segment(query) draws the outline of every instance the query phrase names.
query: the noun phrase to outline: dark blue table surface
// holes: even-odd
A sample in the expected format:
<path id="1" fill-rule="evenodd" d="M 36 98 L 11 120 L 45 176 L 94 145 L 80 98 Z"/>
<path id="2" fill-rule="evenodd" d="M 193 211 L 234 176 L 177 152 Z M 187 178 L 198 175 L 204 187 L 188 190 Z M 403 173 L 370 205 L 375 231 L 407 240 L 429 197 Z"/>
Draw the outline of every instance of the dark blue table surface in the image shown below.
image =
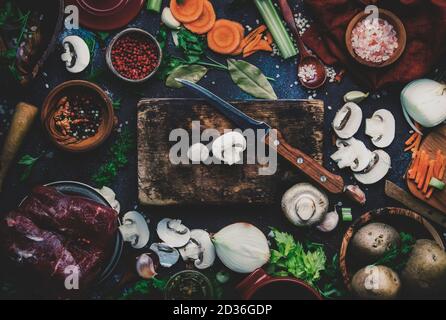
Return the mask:
<path id="1" fill-rule="evenodd" d="M 348 224 L 343 222 L 333 233 L 325 234 L 312 230 L 297 229 L 289 224 L 280 210 L 280 204 L 269 207 L 192 208 L 180 209 L 139 208 L 137 198 L 136 153 L 130 156 L 130 164 L 121 171 L 111 187 L 115 190 L 123 212 L 135 209 L 145 213 L 151 220 L 150 228 L 152 232 L 151 242 L 156 241 L 155 227 L 158 220 L 165 217 L 180 218 L 191 228 L 202 228 L 214 232 L 231 223 L 242 221 L 250 222 L 267 232 L 269 225 L 290 232 L 297 238 L 324 243 L 330 256 L 339 250 L 341 238 Z M 19 182 L 22 169 L 18 165 L 12 169 L 5 186 L 5 191 L 0 196 L 0 212 L 5 212 L 15 207 L 34 185 L 61 180 L 75 180 L 91 184 L 90 177 L 106 158 L 108 148 L 113 142 L 115 135 L 99 149 L 86 154 L 78 155 L 69 154 L 56 149 L 48 140 L 39 123 L 36 122 L 31 134 L 27 138 L 18 156 L 26 154 L 36 155 L 45 154 L 42 160 L 37 163 L 30 178 L 25 182 Z M 107 71 L 105 75 L 99 79 L 98 84 L 107 91 L 114 100 L 121 99 L 123 104 L 117 114 L 120 124 L 136 133 L 136 105 L 141 96 L 148 97 L 192 97 L 186 90 L 175 90 L 167 88 L 158 80 L 154 79 L 142 85 L 129 85 L 117 79 Z M 75 79 L 84 79 L 87 75 L 73 76 L 64 69 L 57 50 L 50 58 L 44 68 L 44 75 L 40 75 L 29 89 L 18 92 L 0 92 L 0 144 L 7 130 L 12 111 L 17 101 L 25 100 L 39 106 L 52 88 L 66 80 Z M 370 117 L 375 110 L 382 108 L 391 110 L 397 121 L 396 141 L 386 151 L 392 156 L 392 169 L 386 178 L 403 186 L 403 175 L 409 161 L 410 155 L 401 151 L 403 142 L 409 135 L 409 127 L 403 119 L 399 97 L 400 87 L 374 93 L 361 104 L 365 117 Z M 284 61 L 279 57 L 272 57 L 268 54 L 259 53 L 246 60 L 260 67 L 266 75 L 273 77 L 280 75 L 272 85 L 280 99 L 306 99 L 313 94 L 296 84 L 296 58 Z M 347 91 L 362 89 L 349 78 L 348 74 L 340 84 L 330 82 L 317 91 L 315 98 L 323 100 L 325 105 L 325 125 L 324 150 L 325 166 L 343 175 L 347 182 L 355 182 L 350 173 L 338 171 L 328 157 L 335 151 L 331 141 L 332 137 L 330 126 L 335 113 L 343 103 L 342 98 Z M 401 206 L 384 195 L 384 183 L 364 187 L 368 201 L 364 207 L 360 207 L 341 197 L 331 197 L 331 207 L 342 201 L 345 206 L 353 208 L 354 219 L 369 210 L 389 206 Z M 251 98 L 234 85 L 226 72 L 210 71 L 207 77 L 199 83 L 226 99 L 231 100 Z M 214 1 L 219 18 L 227 18 L 240 21 L 245 25 L 256 26 L 261 18 L 253 4 L 241 12 L 228 12 L 228 1 Z M 160 22 L 159 15 L 143 10 L 129 26 L 142 28 L 156 35 Z M 95 67 L 99 69 L 104 68 L 104 49 L 97 48 L 94 60 Z M 369 148 L 373 149 L 370 139 L 365 137 L 363 125 L 356 137 L 366 142 Z M 127 268 L 134 268 L 133 264 L 122 263 L 117 270 L 117 276 Z M 124 256 L 130 253 L 132 249 L 126 248 Z M 215 56 L 219 61 L 224 62 L 223 57 Z M 296 1 L 291 1 L 297 11 Z M 184 265 L 180 264 L 175 270 L 179 269 Z"/>

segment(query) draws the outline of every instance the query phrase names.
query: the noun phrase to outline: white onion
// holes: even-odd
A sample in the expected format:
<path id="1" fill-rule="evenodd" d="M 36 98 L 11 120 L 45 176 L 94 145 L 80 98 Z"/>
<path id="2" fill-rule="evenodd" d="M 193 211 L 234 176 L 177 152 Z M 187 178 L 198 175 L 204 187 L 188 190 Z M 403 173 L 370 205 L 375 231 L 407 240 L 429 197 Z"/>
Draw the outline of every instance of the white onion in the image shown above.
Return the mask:
<path id="1" fill-rule="evenodd" d="M 419 79 L 408 84 L 401 93 L 401 101 L 403 108 L 404 116 L 414 130 L 420 133 L 412 121 L 411 118 L 421 125 L 421 126 L 431 128 L 440 124 L 446 120 L 446 85 L 440 83 L 429 79 Z"/>
<path id="2" fill-rule="evenodd" d="M 269 261 L 270 255 L 270 251 L 266 237 L 258 228 L 248 223 L 235 223 L 224 228 L 213 236 L 213 240 L 217 255 L 225 266 L 234 271 L 240 273 L 250 273 L 261 267 Z"/>

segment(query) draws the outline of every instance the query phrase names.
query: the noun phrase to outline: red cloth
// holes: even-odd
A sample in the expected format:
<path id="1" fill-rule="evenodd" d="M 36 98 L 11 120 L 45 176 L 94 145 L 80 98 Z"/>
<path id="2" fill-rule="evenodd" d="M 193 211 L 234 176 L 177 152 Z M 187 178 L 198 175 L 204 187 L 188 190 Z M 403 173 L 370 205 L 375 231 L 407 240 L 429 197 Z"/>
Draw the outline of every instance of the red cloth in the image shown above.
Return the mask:
<path id="1" fill-rule="evenodd" d="M 362 84 L 371 89 L 378 89 L 390 84 L 401 84 L 425 76 L 441 58 L 446 59 L 446 0 L 354 0 L 304 0 L 316 22 L 304 35 L 303 39 L 307 46 L 313 50 L 328 65 L 340 64 L 346 67 L 353 76 Z M 351 19 L 369 4 L 375 4 L 381 8 L 390 10 L 402 20 L 407 33 L 407 45 L 402 57 L 392 65 L 380 69 L 363 66 L 356 62 L 348 53 L 345 43 L 345 34 L 347 26 Z"/>

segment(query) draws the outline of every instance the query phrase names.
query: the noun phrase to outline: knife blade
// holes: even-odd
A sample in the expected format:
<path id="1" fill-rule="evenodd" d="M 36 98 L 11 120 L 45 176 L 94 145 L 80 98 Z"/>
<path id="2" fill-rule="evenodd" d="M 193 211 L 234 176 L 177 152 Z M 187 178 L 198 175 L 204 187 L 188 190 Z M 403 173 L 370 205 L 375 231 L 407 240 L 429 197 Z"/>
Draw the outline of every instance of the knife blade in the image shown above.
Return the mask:
<path id="1" fill-rule="evenodd" d="M 422 202 L 417 199 L 394 183 L 386 179 L 385 186 L 385 194 L 389 197 L 399 202 L 404 205 L 408 208 L 418 213 L 424 217 L 436 223 L 445 228 L 446 228 L 446 215 Z"/>
<path id="2" fill-rule="evenodd" d="M 182 84 L 197 95 L 203 98 L 235 124 L 240 129 L 266 129 L 266 134 L 263 138 L 264 143 L 268 145 L 284 158 L 294 165 L 317 185 L 331 193 L 336 194 L 344 193 L 357 202 L 361 204 L 365 204 L 365 194 L 356 186 L 345 186 L 344 181 L 342 177 L 334 174 L 326 169 L 315 160 L 300 150 L 288 144 L 278 129 L 272 128 L 264 122 L 253 119 L 232 105 L 201 86 L 188 80 L 180 79 L 174 79 Z"/>

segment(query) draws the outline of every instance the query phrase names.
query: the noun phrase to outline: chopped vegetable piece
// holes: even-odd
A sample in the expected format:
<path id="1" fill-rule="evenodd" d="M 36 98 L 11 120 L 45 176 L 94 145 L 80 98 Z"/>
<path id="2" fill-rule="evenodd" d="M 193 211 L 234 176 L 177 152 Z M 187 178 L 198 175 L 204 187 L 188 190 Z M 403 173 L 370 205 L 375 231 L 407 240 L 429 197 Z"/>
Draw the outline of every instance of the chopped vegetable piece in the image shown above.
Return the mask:
<path id="1" fill-rule="evenodd" d="M 271 0 L 253 0 L 273 37 L 283 58 L 286 59 L 296 56 L 298 52 L 285 27 L 284 24 Z"/>
<path id="2" fill-rule="evenodd" d="M 443 181 L 441 181 L 438 179 L 434 177 L 433 176 L 430 180 L 429 185 L 430 186 L 438 190 L 444 190 L 446 185 Z"/>
<path id="3" fill-rule="evenodd" d="M 216 21 L 216 14 L 214 9 L 210 1 L 205 1 L 204 4 L 204 9 L 202 15 L 196 20 L 190 23 L 185 23 L 185 27 L 192 32 L 196 33 L 197 34 L 205 34 L 210 31 L 213 27 Z"/>
<path id="4" fill-rule="evenodd" d="M 146 9 L 149 11 L 153 11 L 157 13 L 160 13 L 161 10 L 162 0 L 148 0 L 147 3 Z"/>
<path id="5" fill-rule="evenodd" d="M 236 22 L 233 23 L 237 26 L 237 27 L 239 30 L 241 38 L 242 39 L 244 38 L 245 30 L 245 28 L 240 23 Z M 240 55 L 243 51 L 242 41 L 239 46 L 235 51 L 230 54 L 234 56 Z"/>
<path id="6" fill-rule="evenodd" d="M 233 21 L 228 20 L 224 19 L 220 19 L 215 22 L 213 29 L 209 32 L 207 37 L 208 43 L 209 48 L 215 52 L 222 54 L 230 54 L 236 51 L 240 45 L 241 41 L 240 30 Z"/>
<path id="7" fill-rule="evenodd" d="M 428 191 L 428 188 L 430 184 L 431 179 L 433 178 L 433 174 L 434 170 L 435 160 L 430 160 L 429 163 L 429 168 L 427 174 L 427 176 L 424 182 L 423 190 L 422 190 L 425 195 Z"/>
<path id="8" fill-rule="evenodd" d="M 351 222 L 353 220 L 352 213 L 352 209 L 350 208 L 342 208 L 341 212 L 342 214 L 342 220 L 345 222 Z"/>
<path id="9" fill-rule="evenodd" d="M 173 15 L 177 20 L 183 23 L 190 23 L 195 21 L 200 18 L 204 10 L 204 6 L 205 0 L 184 0 L 180 3 L 176 0 L 170 0 L 170 8 Z"/>

